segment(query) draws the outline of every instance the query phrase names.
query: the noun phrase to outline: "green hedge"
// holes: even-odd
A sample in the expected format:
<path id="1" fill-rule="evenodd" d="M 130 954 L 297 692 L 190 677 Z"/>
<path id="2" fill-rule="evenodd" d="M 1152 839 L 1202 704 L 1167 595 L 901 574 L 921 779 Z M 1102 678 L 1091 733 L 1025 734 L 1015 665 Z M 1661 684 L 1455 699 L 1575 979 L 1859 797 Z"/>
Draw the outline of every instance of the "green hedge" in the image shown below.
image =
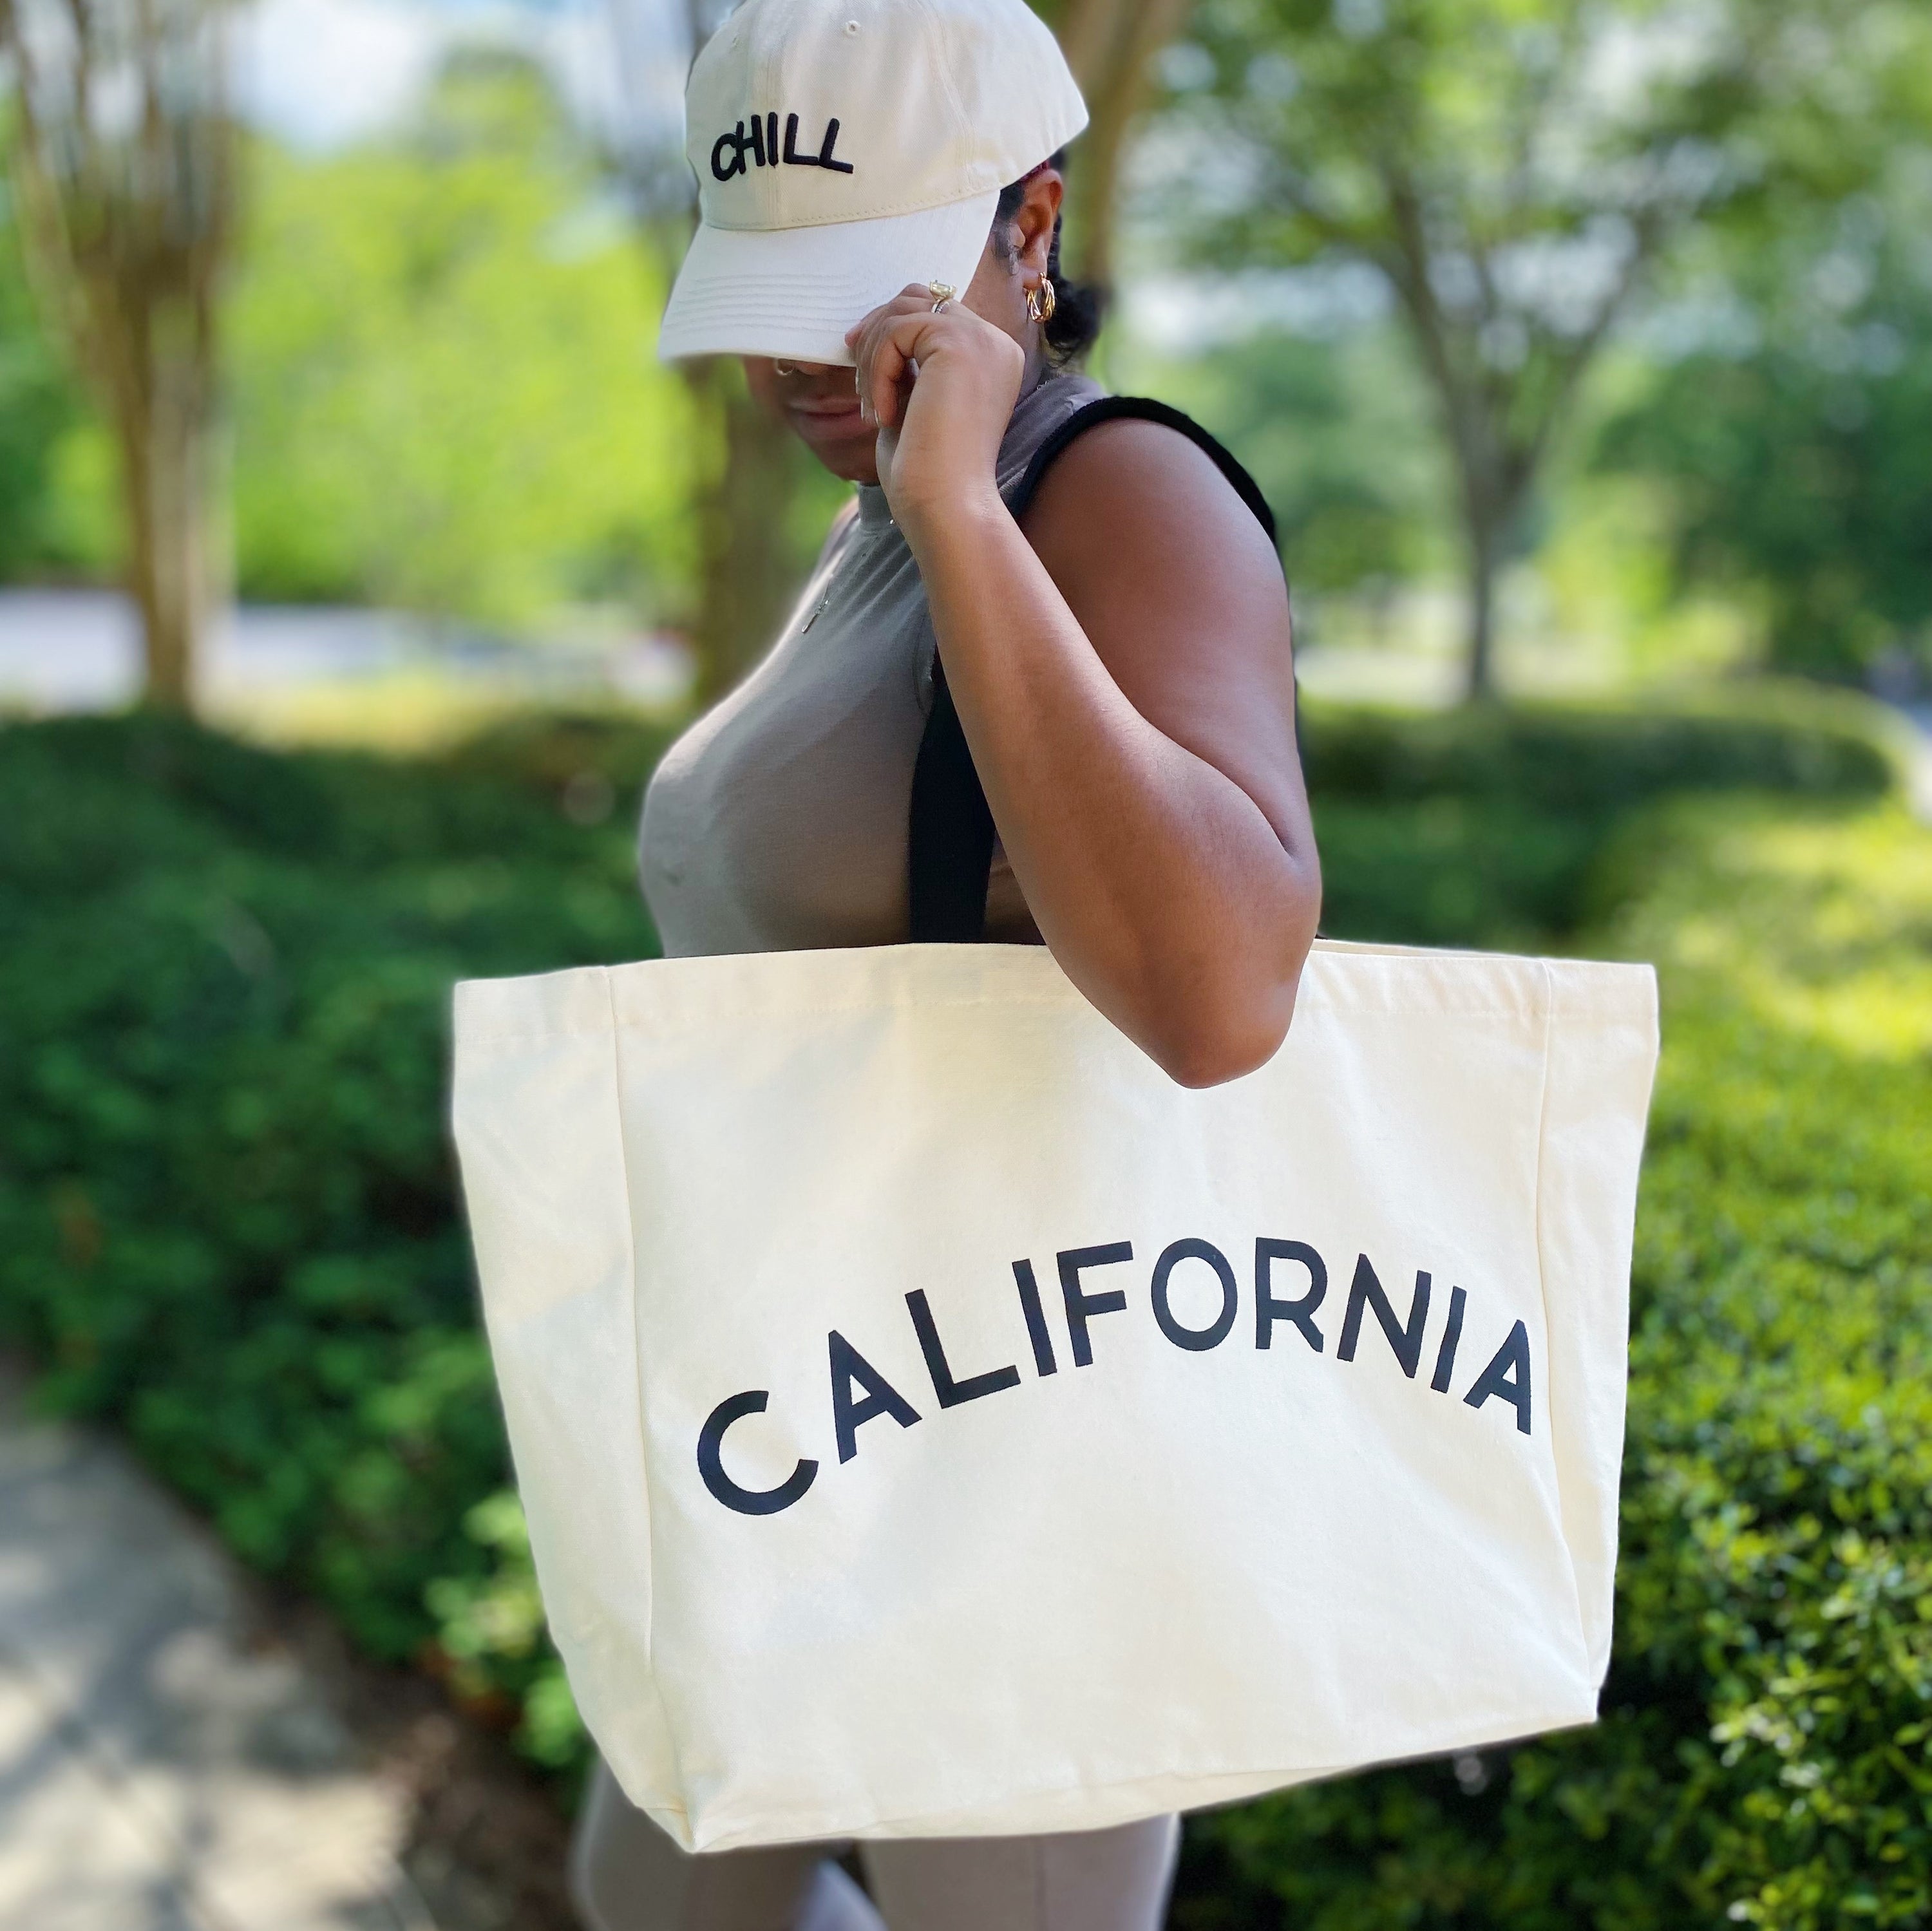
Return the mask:
<path id="1" fill-rule="evenodd" d="M 1428 716 L 1307 706 L 1304 735 L 1305 763 L 1323 861 L 1325 931 L 1421 943 L 1533 949 L 1574 931 L 1592 915 L 1594 860 L 1615 827 L 1656 799 L 1688 792 L 1772 791 L 1797 796 L 1879 798 L 1895 783 L 1893 766 L 1863 703 L 1772 687 L 1741 694 L 1724 704 L 1647 710 L 1618 706 L 1495 707 Z"/>
<path id="2" fill-rule="evenodd" d="M 1768 871 L 1778 823 L 1739 818 L 1726 845 L 1676 817 L 1640 838 L 1629 827 L 1665 795 L 1720 788 L 1869 801 L 1890 775 L 1859 715 L 1533 711 L 1408 721 L 1310 707 L 1307 734 L 1335 932 L 1446 943 L 1552 943 L 1618 895 L 1639 904 L 1615 943 L 1666 959 L 1672 1048 L 1646 1186 L 1624 1600 L 1610 1721 L 1588 1735 L 1463 1767 L 1388 1773 L 1228 1814 L 1195 1831 L 1178 1922 L 1208 1927 L 1703 1923 L 1752 1882 L 1876 1832 L 1870 1869 L 1896 1889 L 1927 1858 L 1888 1817 L 1924 1765 L 1901 1661 L 1919 1644 L 1924 1430 L 1871 1362 L 1918 1365 L 1924 1223 L 1908 1192 L 1924 1048 L 1846 1045 L 1840 982 L 1898 1017 L 1912 920 L 1853 942 L 1870 904 L 1910 905 L 1916 835 L 1876 814 L 1816 820 L 1817 878 Z M 442 1123 L 448 985 L 455 978 L 645 955 L 652 943 L 632 880 L 631 818 L 662 735 L 604 719 L 539 719 L 506 727 L 436 763 L 268 753 L 148 718 L 66 722 L 0 733 L 0 1330 L 38 1359 L 49 1404 L 113 1420 L 250 1562 L 316 1591 L 376 1654 L 454 1658 L 459 1684 L 525 1708 L 526 1744 L 560 1763 L 580 1747 L 540 1624 L 482 1342 Z M 1802 1822 L 1774 1737 L 1800 1718 L 1843 1732 Z M 1810 892 L 1828 943 L 1797 962 Z M 1788 1672 L 1857 1670 L 1858 1695 Z M 1865 838 L 1862 870 L 1840 877 L 1838 841 Z M 1839 1016 L 1806 1030 L 1807 998 Z"/>
<path id="3" fill-rule="evenodd" d="M 66 1411 L 116 1417 L 152 1465 L 198 1504 L 249 1561 L 318 1590 L 377 1654 L 406 1655 L 429 1633 L 425 1585 L 487 1560 L 460 1526 L 464 1510 L 503 1479 L 503 1446 L 445 1144 L 446 1007 L 454 977 L 638 955 L 652 941 L 632 883 L 628 827 L 578 826 L 540 787 L 345 757 L 274 756 L 181 726 L 141 720 L 62 723 L 0 733 L 0 1330 L 40 1361 L 44 1399 Z"/>
<path id="4" fill-rule="evenodd" d="M 1592 946 L 1660 964 L 1666 1044 L 1640 1207 L 1616 1653 L 1598 1728 L 1513 1750 L 1370 1775 L 1198 1820 L 1192 1831 L 1179 1931 L 1293 1925 L 1297 1931 L 1658 1927 L 1741 1923 L 1790 1930 L 1932 1923 L 1932 835 L 1896 811 L 1706 803 L 1670 808 L 1605 860 L 1630 898 Z"/>
<path id="5" fill-rule="evenodd" d="M 1602 819 L 1684 790 L 1757 790 L 1818 796 L 1878 796 L 1891 787 L 1894 771 L 1872 706 L 1812 687 L 1762 683 L 1686 701 L 1643 706 L 1628 703 L 1489 706 L 1424 715 L 1310 703 L 1305 706 L 1304 761 L 1312 796 L 1373 803 L 1454 796 Z"/>

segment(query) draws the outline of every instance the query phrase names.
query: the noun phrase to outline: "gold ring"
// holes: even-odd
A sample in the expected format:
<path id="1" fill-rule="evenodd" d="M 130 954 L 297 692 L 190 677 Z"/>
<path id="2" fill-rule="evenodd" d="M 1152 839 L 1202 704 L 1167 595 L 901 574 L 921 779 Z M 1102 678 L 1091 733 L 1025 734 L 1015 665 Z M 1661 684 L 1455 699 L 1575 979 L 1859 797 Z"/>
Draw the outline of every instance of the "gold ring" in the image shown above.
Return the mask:
<path id="1" fill-rule="evenodd" d="M 957 298 L 957 290 L 951 286 L 943 282 L 934 281 L 928 284 L 928 292 L 933 298 L 931 313 L 938 313 Z"/>

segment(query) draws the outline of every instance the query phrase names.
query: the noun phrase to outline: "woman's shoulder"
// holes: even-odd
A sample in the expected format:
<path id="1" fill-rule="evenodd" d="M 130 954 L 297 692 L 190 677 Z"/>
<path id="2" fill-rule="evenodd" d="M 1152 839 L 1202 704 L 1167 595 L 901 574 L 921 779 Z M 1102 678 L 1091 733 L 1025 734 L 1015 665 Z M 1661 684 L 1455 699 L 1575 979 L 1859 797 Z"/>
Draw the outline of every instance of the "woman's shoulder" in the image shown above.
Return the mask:
<path id="1" fill-rule="evenodd" d="M 1096 550 L 1123 564 L 1157 554 L 1170 557 L 1177 538 L 1196 552 L 1203 569 L 1262 568 L 1278 574 L 1273 516 L 1252 477 L 1230 453 L 1191 418 L 1162 403 L 1099 393 L 1068 415 L 1040 446 L 1015 506 L 1040 553 Z"/>

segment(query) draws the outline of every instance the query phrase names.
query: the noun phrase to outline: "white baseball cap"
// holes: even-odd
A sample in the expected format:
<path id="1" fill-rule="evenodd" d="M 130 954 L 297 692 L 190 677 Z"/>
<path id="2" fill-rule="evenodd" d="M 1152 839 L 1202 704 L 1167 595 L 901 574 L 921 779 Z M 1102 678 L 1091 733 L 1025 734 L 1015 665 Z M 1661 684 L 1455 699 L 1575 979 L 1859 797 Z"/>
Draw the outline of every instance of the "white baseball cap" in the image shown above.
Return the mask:
<path id="1" fill-rule="evenodd" d="M 658 338 L 662 358 L 729 352 L 850 364 L 845 330 L 911 282 L 940 282 L 963 291 L 978 265 L 1001 189 L 1049 158 L 1086 125 L 1087 109 L 1055 39 L 1023 0 L 746 0 L 699 52 L 686 88 L 687 154 L 698 180 L 700 222 L 673 289 Z"/>

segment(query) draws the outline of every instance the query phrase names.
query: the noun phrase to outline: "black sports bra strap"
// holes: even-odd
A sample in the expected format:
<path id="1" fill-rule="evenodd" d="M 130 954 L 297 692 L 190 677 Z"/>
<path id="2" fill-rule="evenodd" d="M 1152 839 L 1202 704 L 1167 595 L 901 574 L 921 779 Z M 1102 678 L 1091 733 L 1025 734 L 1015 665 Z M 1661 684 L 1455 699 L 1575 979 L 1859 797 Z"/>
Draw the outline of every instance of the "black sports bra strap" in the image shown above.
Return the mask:
<path id="1" fill-rule="evenodd" d="M 978 943 L 984 938 L 986 894 L 995 835 L 994 822 L 939 661 L 934 658 L 933 701 L 917 754 L 911 790 L 909 826 L 910 938 L 915 943 Z M 1248 472 L 1215 438 L 1184 414 L 1156 400 L 1106 396 L 1076 411 L 1042 442 L 1006 501 L 1016 517 L 1024 514 L 1051 463 L 1082 433 L 1106 421 L 1130 418 L 1156 422 L 1186 436 L 1212 459 L 1274 541 L 1276 527 L 1268 504 Z"/>
<path id="2" fill-rule="evenodd" d="M 1071 442 L 1089 430 L 1112 420 L 1136 419 L 1153 421 L 1184 435 L 1207 454 L 1264 529 L 1272 542 L 1276 537 L 1276 522 L 1271 510 L 1250 473 L 1212 434 L 1182 412 L 1153 398 L 1110 395 L 1097 399 L 1072 413 L 1041 443 L 1020 481 L 1006 500 L 1016 518 L 1024 514 L 1051 465 Z"/>

